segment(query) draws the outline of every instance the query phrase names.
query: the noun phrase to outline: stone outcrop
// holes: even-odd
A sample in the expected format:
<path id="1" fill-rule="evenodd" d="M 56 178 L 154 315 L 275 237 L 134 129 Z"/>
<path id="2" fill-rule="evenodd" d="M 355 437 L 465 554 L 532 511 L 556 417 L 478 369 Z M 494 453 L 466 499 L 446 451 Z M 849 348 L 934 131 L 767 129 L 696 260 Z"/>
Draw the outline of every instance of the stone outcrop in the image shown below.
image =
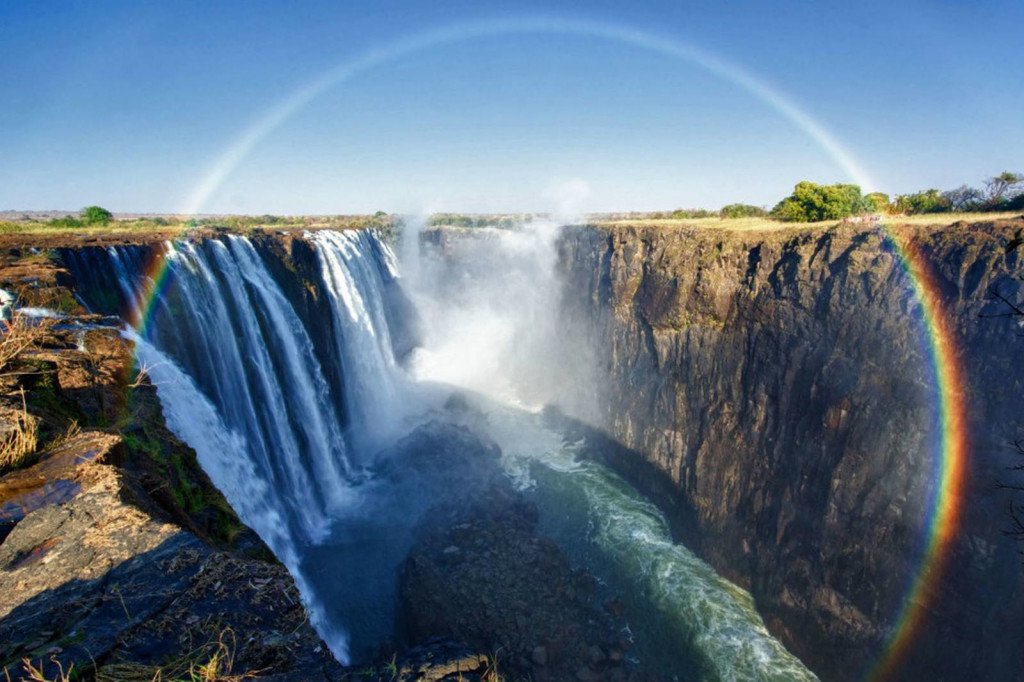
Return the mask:
<path id="1" fill-rule="evenodd" d="M 576 344 L 594 343 L 600 400 L 599 425 L 622 447 L 612 463 L 633 480 L 671 491 L 682 538 L 724 574 L 752 591 L 773 632 L 825 679 L 858 679 L 880 650 L 915 573 L 929 517 L 937 429 L 933 374 L 919 304 L 892 239 L 881 229 L 856 225 L 752 231 L 618 225 L 569 228 L 559 244 L 566 294 L 561 315 Z M 1002 537 L 1004 500 L 992 490 L 1008 455 L 1007 442 L 1019 437 L 1022 379 L 1015 319 L 983 316 L 1005 312 L 987 293 L 995 289 L 1012 298 L 1019 292 L 1020 255 L 1013 245 L 1024 221 L 938 227 L 897 227 L 890 230 L 926 264 L 955 333 L 954 347 L 965 372 L 972 438 L 964 510 L 949 569 L 936 594 L 930 592 L 923 627 L 905 668 L 907 679 L 1020 679 L 1024 598 L 1017 548 Z"/>
<path id="2" fill-rule="evenodd" d="M 401 582 L 402 622 L 413 640 L 440 633 L 495 653 L 500 673 L 511 679 L 554 680 L 620 680 L 659 679 L 624 660 L 631 644 L 622 635 L 626 622 L 601 606 L 595 578 L 582 570 L 572 569 L 556 543 L 536 533 L 537 511 L 512 492 L 505 481 L 486 489 L 468 508 L 456 509 L 436 508 L 403 567 Z"/>

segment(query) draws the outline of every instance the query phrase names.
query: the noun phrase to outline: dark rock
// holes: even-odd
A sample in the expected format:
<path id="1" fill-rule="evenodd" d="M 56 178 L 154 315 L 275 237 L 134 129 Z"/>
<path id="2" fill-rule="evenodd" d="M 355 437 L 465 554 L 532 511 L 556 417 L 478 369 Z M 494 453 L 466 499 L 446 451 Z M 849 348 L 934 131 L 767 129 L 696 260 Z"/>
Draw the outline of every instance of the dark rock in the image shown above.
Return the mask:
<path id="1" fill-rule="evenodd" d="M 498 651 L 501 673 L 524 677 L 541 668 L 552 679 L 570 679 L 582 665 L 604 665 L 604 656 L 593 656 L 589 642 L 610 640 L 625 625 L 602 610 L 593 592 L 575 586 L 592 584 L 592 578 L 573 570 L 556 544 L 535 534 L 536 510 L 519 498 L 505 483 L 498 483 L 481 492 L 477 502 L 453 517 L 443 509 L 436 509 L 425 523 L 423 533 L 402 570 L 400 594 L 403 621 L 412 642 L 436 633 L 465 642 L 479 650 Z M 477 546 L 460 554 L 454 564 L 445 553 L 456 537 L 474 537 Z"/>
<path id="2" fill-rule="evenodd" d="M 874 227 L 786 228 L 751 232 L 623 225 L 567 229 L 558 247 L 567 282 L 562 317 L 568 337 L 594 340 L 599 424 L 606 462 L 653 498 L 671 515 L 676 535 L 730 579 L 751 590 L 772 631 L 816 671 L 829 678 L 852 679 L 881 652 L 918 567 L 922 527 L 928 523 L 935 462 L 934 377 L 920 321 L 921 307 L 893 241 Z M 927 270 L 964 370 L 973 444 L 960 532 L 949 550 L 949 568 L 922 616 L 920 636 L 905 662 L 907 679 L 1010 679 L 1024 672 L 1024 577 L 1014 545 L 1001 537 L 1006 499 L 990 487 L 1012 454 L 1005 444 L 1020 436 L 1024 370 L 1018 359 L 1016 320 L 983 316 L 998 312 L 987 291 L 1017 292 L 1020 258 L 1002 247 L 1023 224 L 1018 220 L 940 228 L 888 227 Z"/>
<path id="3" fill-rule="evenodd" d="M 488 656 L 481 654 L 462 644 L 448 640 L 434 639 L 405 652 L 396 664 L 397 680 L 413 682 L 438 682 L 446 680 L 471 682 L 493 679 L 494 664 Z"/>

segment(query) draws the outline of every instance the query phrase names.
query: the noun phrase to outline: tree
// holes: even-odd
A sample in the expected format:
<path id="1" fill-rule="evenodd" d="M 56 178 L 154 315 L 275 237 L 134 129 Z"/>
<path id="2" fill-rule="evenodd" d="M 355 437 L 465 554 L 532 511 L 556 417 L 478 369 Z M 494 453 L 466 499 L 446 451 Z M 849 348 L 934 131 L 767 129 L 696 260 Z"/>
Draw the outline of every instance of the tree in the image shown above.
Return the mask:
<path id="1" fill-rule="evenodd" d="M 759 217 L 767 215 L 767 211 L 760 207 L 753 205 L 738 203 L 723 206 L 719 213 L 720 217 L 725 218 Z"/>
<path id="2" fill-rule="evenodd" d="M 866 204 L 870 206 L 870 210 L 875 213 L 880 213 L 887 212 L 890 208 L 890 198 L 888 194 L 881 192 L 873 192 L 868 194 L 864 197 Z"/>
<path id="3" fill-rule="evenodd" d="M 986 192 L 985 205 L 989 210 L 997 210 L 1011 201 L 1024 191 L 1024 174 L 1005 171 L 1000 174 L 990 178 L 985 181 Z"/>
<path id="4" fill-rule="evenodd" d="M 113 214 L 109 211 L 101 207 L 93 205 L 87 207 L 82 210 L 82 220 L 86 225 L 107 224 L 113 219 Z"/>
<path id="5" fill-rule="evenodd" d="M 854 215 L 865 213 L 873 208 L 862 195 L 859 185 L 847 184 L 821 185 L 808 181 L 802 181 L 795 186 L 793 194 L 779 202 L 772 210 L 770 215 L 779 220 L 790 222 L 811 222 L 842 219 Z"/>
<path id="6" fill-rule="evenodd" d="M 982 191 L 964 184 L 955 189 L 944 192 L 942 196 L 949 204 L 951 210 L 960 212 L 977 210 L 981 208 L 984 202 L 985 197 Z"/>
<path id="7" fill-rule="evenodd" d="M 897 213 L 908 214 L 921 214 L 945 212 L 950 209 L 949 200 L 936 188 L 906 195 L 898 195 L 894 203 L 894 207 Z"/>

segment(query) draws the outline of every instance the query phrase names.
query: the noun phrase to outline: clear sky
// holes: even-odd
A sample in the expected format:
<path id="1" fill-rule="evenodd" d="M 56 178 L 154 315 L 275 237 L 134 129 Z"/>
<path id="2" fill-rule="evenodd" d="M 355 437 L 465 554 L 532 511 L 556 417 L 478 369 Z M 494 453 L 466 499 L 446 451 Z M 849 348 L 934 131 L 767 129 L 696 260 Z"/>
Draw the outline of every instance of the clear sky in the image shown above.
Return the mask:
<path id="1" fill-rule="evenodd" d="M 569 197 L 583 210 L 646 210 L 719 206 L 736 200 L 770 206 L 802 179 L 852 182 L 848 167 L 764 97 L 700 63 L 596 32 L 527 30 L 473 34 L 457 31 L 417 49 L 415 41 L 451 26 L 562 22 L 608 27 L 710 55 L 801 110 L 858 163 L 870 188 L 894 193 L 975 183 L 1004 169 L 1024 171 L 1024 82 L 1020 37 L 1024 0 L 923 0 L 903 2 L 522 2 L 362 0 L 358 2 L 40 2 L 0 0 L 0 209 L 76 209 L 93 202 L 119 212 L 321 213 L 550 210 Z M 297 92 L 327 72 L 354 61 L 364 66 L 271 124 L 260 126 Z"/>

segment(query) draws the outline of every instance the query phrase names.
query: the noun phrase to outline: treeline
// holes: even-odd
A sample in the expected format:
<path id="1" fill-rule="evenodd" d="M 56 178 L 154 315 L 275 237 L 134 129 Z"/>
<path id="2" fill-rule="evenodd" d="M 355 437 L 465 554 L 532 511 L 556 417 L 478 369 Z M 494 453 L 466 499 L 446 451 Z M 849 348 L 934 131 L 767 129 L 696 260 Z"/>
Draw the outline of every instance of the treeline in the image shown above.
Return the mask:
<path id="1" fill-rule="evenodd" d="M 797 183 L 792 194 L 779 201 L 770 211 L 761 207 L 739 203 L 726 205 L 717 211 L 704 209 L 677 209 L 673 211 L 617 214 L 609 214 L 610 220 L 648 219 L 688 219 L 765 217 L 784 222 L 820 222 L 872 214 L 907 215 L 952 212 L 990 212 L 1024 210 L 1024 174 L 1006 171 L 984 181 L 981 187 L 962 186 L 946 191 L 931 189 L 892 197 L 882 192 L 863 193 L 857 184 L 837 184 L 825 185 L 807 181 Z"/>
<path id="2" fill-rule="evenodd" d="M 930 189 L 910 194 L 898 195 L 891 199 L 887 194 L 879 192 L 863 195 L 859 186 L 852 184 L 821 185 L 807 181 L 798 183 L 791 195 L 778 202 L 769 213 L 769 217 L 786 222 L 812 222 L 844 219 L 853 216 L 882 213 L 907 215 L 956 212 L 987 212 L 1024 210 L 1024 174 L 1005 171 L 1000 174 L 986 179 L 980 189 L 966 185 L 947 191 Z"/>
<path id="3" fill-rule="evenodd" d="M 113 214 L 109 211 L 101 207 L 93 205 L 86 207 L 80 212 L 79 216 L 67 216 L 50 220 L 49 224 L 57 228 L 74 228 L 92 226 L 100 226 L 105 225 L 113 220 Z"/>
<path id="4" fill-rule="evenodd" d="M 387 232 L 392 231 L 400 221 L 400 217 L 379 211 L 372 215 L 321 215 L 317 216 L 235 215 L 185 217 L 173 216 L 132 216 L 117 218 L 108 210 L 99 206 L 89 206 L 74 214 L 46 219 L 26 215 L 20 219 L 0 221 L 0 233 L 13 233 L 29 231 L 42 232 L 49 230 L 72 230 L 82 228 L 104 228 L 127 230 L 191 229 L 200 228 L 245 231 L 263 228 L 319 228 L 326 227 L 338 229 L 374 228 Z"/>
<path id="5" fill-rule="evenodd" d="M 484 227 L 492 227 L 506 229 L 511 229 L 521 224 L 533 221 L 537 216 L 530 214 L 473 214 L 438 213 L 430 215 L 427 224 L 431 227 L 463 227 L 467 228 Z"/>

